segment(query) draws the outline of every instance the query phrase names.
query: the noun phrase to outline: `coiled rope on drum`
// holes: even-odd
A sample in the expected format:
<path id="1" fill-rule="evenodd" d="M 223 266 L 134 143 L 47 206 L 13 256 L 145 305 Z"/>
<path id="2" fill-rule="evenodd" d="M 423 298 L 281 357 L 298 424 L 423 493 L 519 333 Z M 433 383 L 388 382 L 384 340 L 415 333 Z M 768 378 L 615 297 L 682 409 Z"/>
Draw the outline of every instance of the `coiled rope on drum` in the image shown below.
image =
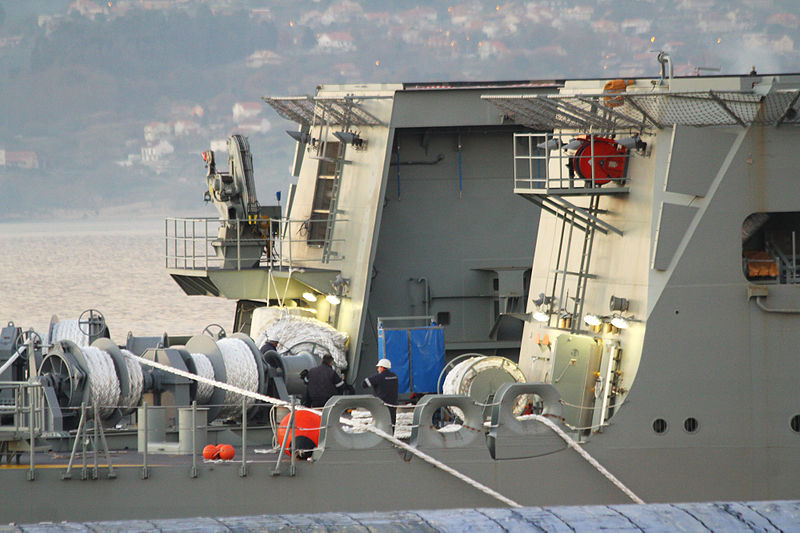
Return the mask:
<path id="1" fill-rule="evenodd" d="M 192 353 L 191 356 L 194 362 L 197 375 L 210 380 L 214 378 L 214 372 L 212 364 L 206 355 L 202 353 Z M 213 394 L 214 387 L 208 383 L 197 380 L 197 387 L 196 400 L 198 404 L 203 405 L 208 404 Z"/>
<path id="2" fill-rule="evenodd" d="M 98 348 L 90 346 L 85 346 L 80 348 L 87 364 L 88 378 L 93 406 L 97 409 L 97 413 L 100 418 L 106 418 L 115 410 L 120 396 L 120 385 L 111 356 L 106 352 Z"/>
<path id="3" fill-rule="evenodd" d="M 488 487 L 448 466 L 418 449 L 380 430 L 374 425 L 366 426 L 367 430 L 391 442 L 397 446 L 408 451 L 421 459 L 461 480 L 482 492 L 512 507 L 522 507 L 521 505 Z M 199 381 L 204 381 L 211 385 L 236 394 L 278 406 L 291 407 L 291 403 L 248 390 L 237 389 L 228 384 L 215 381 L 186 372 L 152 361 L 138 357 L 136 359 L 141 363 L 180 376 Z M 636 503 L 645 503 L 595 460 L 572 439 L 551 421 L 541 416 L 536 419 L 548 420 L 544 424 L 554 429 L 558 435 L 607 478 L 618 487 Z M 340 423 L 354 426 L 359 423 L 342 417 Z M 299 408 L 298 409 L 309 410 L 319 414 L 322 412 L 317 409 Z"/>
<path id="4" fill-rule="evenodd" d="M 47 343 L 52 344 L 61 340 L 69 340 L 82 347 L 89 345 L 89 336 L 80 329 L 78 320 L 62 320 L 52 325 Z"/>
<path id="5" fill-rule="evenodd" d="M 244 341 L 234 338 L 224 338 L 217 341 L 225 366 L 226 382 L 237 390 L 226 390 L 224 405 L 220 411 L 221 418 L 231 417 L 240 413 L 241 406 L 238 402 L 238 390 L 244 390 L 254 392 L 258 390 L 258 370 L 251 351 Z M 253 404 L 252 398 L 248 398 L 247 405 Z"/>
<path id="6" fill-rule="evenodd" d="M 129 389 L 127 396 L 120 394 L 119 404 L 123 415 L 131 414 L 139 404 L 143 390 L 143 374 L 141 365 L 134 359 L 134 354 L 126 349 L 121 349 L 121 353 L 123 354 L 128 374 Z"/>

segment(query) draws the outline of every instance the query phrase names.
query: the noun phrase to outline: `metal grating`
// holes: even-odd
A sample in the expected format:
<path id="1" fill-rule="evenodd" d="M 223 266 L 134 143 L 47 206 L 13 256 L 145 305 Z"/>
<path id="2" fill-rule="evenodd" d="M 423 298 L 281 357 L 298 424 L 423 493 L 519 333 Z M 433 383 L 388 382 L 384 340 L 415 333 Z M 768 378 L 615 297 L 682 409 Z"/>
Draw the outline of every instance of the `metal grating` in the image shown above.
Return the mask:
<path id="1" fill-rule="evenodd" d="M 674 125 L 705 127 L 738 125 L 747 127 L 752 124 L 765 125 L 800 124 L 799 89 L 770 92 L 765 95 L 749 92 L 733 91 L 610 93 L 567 95 L 485 95 L 481 98 L 493 103 L 516 122 L 539 130 L 568 129 L 613 131 L 619 129 L 631 129 L 661 128 Z M 609 103 L 617 104 L 609 108 Z"/>
<path id="2" fill-rule="evenodd" d="M 273 108 L 282 117 L 305 126 L 309 126 L 316 123 L 321 123 L 332 125 L 376 126 L 384 124 L 382 122 L 355 102 L 353 97 L 317 97 L 305 96 L 283 97 L 265 97 L 261 98 Z"/>

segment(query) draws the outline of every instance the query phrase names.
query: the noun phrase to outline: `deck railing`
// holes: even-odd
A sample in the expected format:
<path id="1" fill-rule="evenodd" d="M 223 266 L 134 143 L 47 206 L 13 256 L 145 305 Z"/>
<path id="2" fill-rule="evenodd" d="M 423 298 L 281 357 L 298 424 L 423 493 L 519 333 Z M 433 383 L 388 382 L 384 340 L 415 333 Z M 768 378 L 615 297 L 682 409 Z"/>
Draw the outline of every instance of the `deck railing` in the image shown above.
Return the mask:
<path id="1" fill-rule="evenodd" d="M 165 220 L 165 268 L 187 270 L 234 269 L 239 270 L 261 266 L 283 267 L 292 265 L 296 258 L 298 250 L 312 250 L 302 254 L 302 260 L 306 262 L 323 261 L 322 249 L 325 243 L 324 239 L 309 239 L 309 220 L 268 219 L 220 221 L 216 218 L 180 218 L 170 217 Z M 226 224 L 229 230 L 225 239 L 225 233 L 220 231 Z M 224 247 L 231 249 L 227 256 L 221 251 Z M 333 239 L 331 244 L 340 243 L 344 239 Z"/>

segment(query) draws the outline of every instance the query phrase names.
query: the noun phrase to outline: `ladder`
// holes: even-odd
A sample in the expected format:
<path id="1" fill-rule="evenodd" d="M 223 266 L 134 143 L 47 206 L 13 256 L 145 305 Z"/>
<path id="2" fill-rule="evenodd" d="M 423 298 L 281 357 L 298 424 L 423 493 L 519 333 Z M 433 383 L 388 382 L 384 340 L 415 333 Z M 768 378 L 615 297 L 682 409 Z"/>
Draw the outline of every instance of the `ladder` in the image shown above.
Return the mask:
<path id="1" fill-rule="evenodd" d="M 333 258 L 337 257 L 338 253 L 332 249 L 334 229 L 338 211 L 338 204 L 343 166 L 344 166 L 345 142 L 340 142 L 338 148 L 335 164 L 329 209 L 323 244 L 322 259 L 322 263 L 327 263 Z"/>

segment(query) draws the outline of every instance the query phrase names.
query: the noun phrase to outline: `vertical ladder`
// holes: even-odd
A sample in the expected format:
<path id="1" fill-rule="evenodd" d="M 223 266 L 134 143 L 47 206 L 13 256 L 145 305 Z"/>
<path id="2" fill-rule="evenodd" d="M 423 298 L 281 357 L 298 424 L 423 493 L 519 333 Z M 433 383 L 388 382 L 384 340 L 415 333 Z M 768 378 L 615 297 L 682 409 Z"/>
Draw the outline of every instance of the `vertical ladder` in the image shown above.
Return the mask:
<path id="1" fill-rule="evenodd" d="M 567 285 L 569 280 L 574 278 L 576 282 L 571 315 L 572 320 L 568 328 L 573 334 L 581 329 L 580 319 L 583 312 L 585 294 L 588 280 L 597 277 L 589 272 L 593 243 L 597 226 L 594 222 L 599 210 L 599 195 L 593 195 L 590 199 L 590 204 L 587 211 L 590 216 L 581 220 L 574 211 L 565 209 L 562 218 L 561 236 L 556 257 L 556 266 L 553 271 L 554 277 L 550 296 L 553 300 L 558 301 L 561 309 L 566 311 L 569 294 Z M 573 238 L 573 234 L 576 228 L 584 233 L 579 267 L 577 271 L 569 271 L 569 261 Z"/>
<path id="2" fill-rule="evenodd" d="M 323 245 L 322 259 L 323 263 L 328 263 L 333 258 L 338 256 L 338 253 L 332 250 L 333 237 L 336 219 L 338 212 L 338 203 L 342 172 L 344 164 L 345 146 L 345 142 L 340 142 L 335 162 L 335 164 L 330 203 Z"/>
<path id="3" fill-rule="evenodd" d="M 577 288 L 574 301 L 572 331 L 574 332 L 580 329 L 580 325 L 578 319 L 583 315 L 584 301 L 588 279 L 596 276 L 589 274 L 591 256 L 596 226 L 592 223 L 588 223 L 584 233 L 584 240 L 581 255 L 581 260 L 577 276 Z M 599 201 L 599 195 L 591 196 L 588 212 L 593 216 L 597 216 Z"/>

